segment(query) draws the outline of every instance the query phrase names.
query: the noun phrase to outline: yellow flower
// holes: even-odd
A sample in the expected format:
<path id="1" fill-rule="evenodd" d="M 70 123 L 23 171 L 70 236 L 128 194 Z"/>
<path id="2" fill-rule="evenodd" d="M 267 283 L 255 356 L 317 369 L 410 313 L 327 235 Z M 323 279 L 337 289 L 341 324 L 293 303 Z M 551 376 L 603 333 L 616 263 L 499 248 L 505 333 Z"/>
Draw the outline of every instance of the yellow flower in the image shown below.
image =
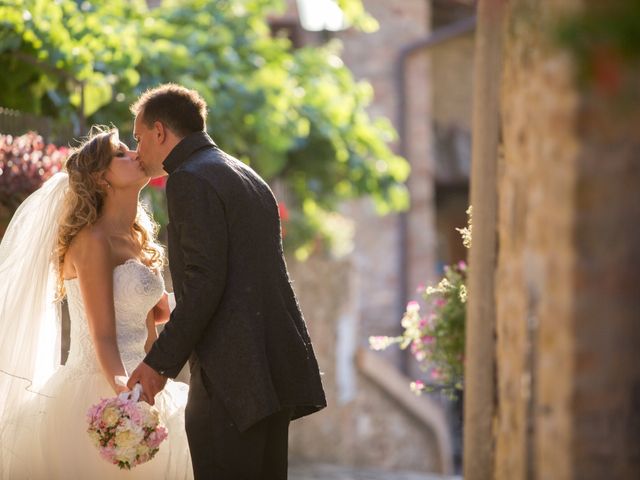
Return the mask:
<path id="1" fill-rule="evenodd" d="M 89 433 L 89 435 L 92 441 L 95 445 L 99 445 L 100 443 L 100 438 L 101 440 L 99 433 L 95 430 L 90 430 Z"/>
<path id="2" fill-rule="evenodd" d="M 467 290 L 465 285 L 461 285 L 459 293 L 459 295 L 461 302 L 465 303 L 467 299 Z"/>
<path id="3" fill-rule="evenodd" d="M 143 434 L 142 430 L 133 428 L 135 429 L 117 431 L 115 438 L 115 444 L 120 448 L 125 449 L 137 447 L 143 439 Z"/>
<path id="4" fill-rule="evenodd" d="M 136 448 L 136 455 L 140 457 L 147 455 L 150 453 L 148 446 L 147 446 L 143 444 L 139 444 Z"/>
<path id="5" fill-rule="evenodd" d="M 101 420 L 108 426 L 117 426 L 119 419 L 119 415 L 117 410 L 113 407 L 106 407 L 102 413 Z"/>

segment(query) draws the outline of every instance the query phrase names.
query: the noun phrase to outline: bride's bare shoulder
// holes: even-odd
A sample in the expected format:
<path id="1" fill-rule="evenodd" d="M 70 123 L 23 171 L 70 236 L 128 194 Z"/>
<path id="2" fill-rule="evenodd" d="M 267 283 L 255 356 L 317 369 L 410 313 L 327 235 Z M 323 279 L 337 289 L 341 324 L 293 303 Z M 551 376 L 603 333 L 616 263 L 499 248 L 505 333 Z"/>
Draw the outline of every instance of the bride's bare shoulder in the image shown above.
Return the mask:
<path id="1" fill-rule="evenodd" d="M 111 256 L 111 247 L 108 234 L 98 225 L 91 225 L 83 228 L 75 237 L 70 245 L 67 253 L 68 257 L 76 267 L 80 263 L 85 261 L 110 260 Z"/>

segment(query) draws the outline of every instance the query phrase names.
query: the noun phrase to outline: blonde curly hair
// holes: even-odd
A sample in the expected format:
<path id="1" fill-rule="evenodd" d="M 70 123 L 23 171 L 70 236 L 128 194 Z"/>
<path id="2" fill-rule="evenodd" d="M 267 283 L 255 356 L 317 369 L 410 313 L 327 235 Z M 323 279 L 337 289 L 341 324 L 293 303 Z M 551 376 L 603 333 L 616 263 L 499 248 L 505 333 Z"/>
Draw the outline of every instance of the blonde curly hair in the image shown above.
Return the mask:
<path id="1" fill-rule="evenodd" d="M 62 299 L 66 294 L 64 284 L 63 267 L 67 252 L 74 239 L 83 228 L 93 224 L 100 218 L 107 192 L 101 180 L 120 144 L 118 129 L 99 126 L 93 126 L 86 140 L 69 155 L 64 166 L 69 177 L 69 186 L 64 201 L 63 213 L 60 220 L 55 256 L 58 268 L 57 291 L 57 298 Z M 157 240 L 158 226 L 140 202 L 138 202 L 137 214 L 132 229 L 132 233 L 140 248 L 142 256 L 141 261 L 159 274 L 165 263 L 165 249 Z"/>

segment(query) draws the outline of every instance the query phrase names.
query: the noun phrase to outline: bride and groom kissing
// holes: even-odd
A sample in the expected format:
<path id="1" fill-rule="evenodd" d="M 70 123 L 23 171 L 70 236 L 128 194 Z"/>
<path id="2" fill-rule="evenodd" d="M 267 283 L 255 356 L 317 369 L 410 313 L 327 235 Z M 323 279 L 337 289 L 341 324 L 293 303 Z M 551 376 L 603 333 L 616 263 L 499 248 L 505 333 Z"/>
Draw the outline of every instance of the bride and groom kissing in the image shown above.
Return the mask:
<path id="1" fill-rule="evenodd" d="M 135 152 L 119 140 L 117 130 L 99 130 L 69 155 L 64 172 L 55 175 L 21 205 L 11 221 L 0 248 L 0 479 L 183 478 L 230 480 L 285 479 L 287 475 L 288 430 L 290 421 L 317 411 L 326 405 L 316 357 L 284 261 L 278 205 L 268 185 L 248 166 L 222 151 L 205 131 L 207 104 L 197 92 L 171 83 L 146 91 L 133 106 Z M 142 387 L 142 400 L 156 405 L 170 435 L 154 459 L 129 471 L 121 471 L 101 459 L 87 438 L 84 412 L 99 399 L 132 389 L 138 382 Z M 161 273 L 165 258 L 163 247 L 156 241 L 154 224 L 139 202 L 139 193 L 150 178 L 167 175 L 168 255 L 176 306 L 170 313 Z M 65 366 L 58 366 L 55 337 L 60 335 L 55 299 L 67 298 L 71 322 L 70 352 Z M 189 363 L 190 386 L 171 380 Z M 116 378 L 129 375 L 126 386 Z M 165 323 L 159 336 L 155 325 Z"/>

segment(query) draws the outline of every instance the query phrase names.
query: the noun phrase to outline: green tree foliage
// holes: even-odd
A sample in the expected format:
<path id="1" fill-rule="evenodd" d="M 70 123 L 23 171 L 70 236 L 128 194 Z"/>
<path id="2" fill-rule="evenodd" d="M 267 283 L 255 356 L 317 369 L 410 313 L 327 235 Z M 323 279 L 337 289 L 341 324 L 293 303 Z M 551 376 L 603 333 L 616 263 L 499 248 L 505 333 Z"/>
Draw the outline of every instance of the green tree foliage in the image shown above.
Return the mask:
<path id="1" fill-rule="evenodd" d="M 123 1 L 105 2 L 105 8 L 97 9 L 88 2 L 37 0 L 9 0 L 0 4 L 0 63 L 3 71 L 0 80 L 0 100 L 2 106 L 70 121 L 80 122 L 82 117 L 93 115 L 100 109 L 108 106 L 113 99 L 113 91 L 133 89 L 140 80 L 136 68 L 142 56 L 136 47 L 137 25 L 123 21 L 134 7 Z"/>
<path id="2" fill-rule="evenodd" d="M 279 0 L 166 0 L 157 8 L 148 10 L 144 1 L 114 0 L 73 1 L 69 0 L 11 0 L 0 5 L 0 62 L 4 69 L 0 82 L 0 105 L 66 120 L 91 123 L 114 123 L 124 132 L 131 132 L 131 117 L 127 106 L 145 89 L 171 80 L 200 91 L 210 106 L 208 129 L 214 139 L 225 150 L 254 167 L 267 181 L 284 183 L 291 198 L 288 205 L 291 216 L 287 239 L 290 247 L 298 248 L 311 245 L 318 237 L 331 241 L 325 218 L 342 200 L 371 195 L 381 213 L 406 207 L 408 199 L 403 183 L 409 173 L 406 161 L 392 153 L 387 145 L 396 135 L 386 119 L 372 119 L 366 110 L 372 98 L 372 88 L 365 82 L 356 82 L 339 57 L 341 47 L 336 41 L 321 47 L 309 47 L 293 50 L 288 39 L 272 35 L 266 18 L 283 6 Z M 375 21 L 365 13 L 360 0 L 339 0 L 351 23 L 367 31 L 376 28 Z"/>

